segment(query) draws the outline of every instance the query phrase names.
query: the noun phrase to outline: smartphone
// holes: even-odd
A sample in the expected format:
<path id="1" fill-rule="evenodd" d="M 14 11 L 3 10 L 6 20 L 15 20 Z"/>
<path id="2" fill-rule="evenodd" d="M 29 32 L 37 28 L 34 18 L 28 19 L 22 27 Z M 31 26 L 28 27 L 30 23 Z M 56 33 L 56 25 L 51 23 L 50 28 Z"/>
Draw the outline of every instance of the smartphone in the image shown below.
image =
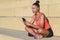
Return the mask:
<path id="1" fill-rule="evenodd" d="M 24 18 L 21 19 L 24 21 L 26 21 L 26 19 Z"/>

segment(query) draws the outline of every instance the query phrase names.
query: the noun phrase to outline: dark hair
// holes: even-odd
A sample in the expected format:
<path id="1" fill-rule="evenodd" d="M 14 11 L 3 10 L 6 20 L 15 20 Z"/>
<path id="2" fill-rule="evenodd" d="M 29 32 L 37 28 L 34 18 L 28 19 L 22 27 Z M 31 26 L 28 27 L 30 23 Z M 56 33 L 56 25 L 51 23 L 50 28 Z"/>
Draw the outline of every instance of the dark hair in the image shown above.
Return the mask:
<path id="1" fill-rule="evenodd" d="M 35 5 L 38 7 L 40 7 L 39 2 L 40 4 L 39 0 L 36 0 L 36 2 L 32 4 Z"/>

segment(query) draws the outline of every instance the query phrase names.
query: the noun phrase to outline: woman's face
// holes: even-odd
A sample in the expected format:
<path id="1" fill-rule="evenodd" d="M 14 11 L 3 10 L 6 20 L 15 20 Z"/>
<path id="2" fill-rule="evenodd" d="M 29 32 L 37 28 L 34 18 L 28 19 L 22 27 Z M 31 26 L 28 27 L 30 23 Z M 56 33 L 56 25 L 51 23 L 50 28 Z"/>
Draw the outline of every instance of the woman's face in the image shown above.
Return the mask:
<path id="1" fill-rule="evenodd" d="M 37 13 L 39 10 L 39 8 L 35 5 L 33 5 L 32 8 L 33 13 Z"/>

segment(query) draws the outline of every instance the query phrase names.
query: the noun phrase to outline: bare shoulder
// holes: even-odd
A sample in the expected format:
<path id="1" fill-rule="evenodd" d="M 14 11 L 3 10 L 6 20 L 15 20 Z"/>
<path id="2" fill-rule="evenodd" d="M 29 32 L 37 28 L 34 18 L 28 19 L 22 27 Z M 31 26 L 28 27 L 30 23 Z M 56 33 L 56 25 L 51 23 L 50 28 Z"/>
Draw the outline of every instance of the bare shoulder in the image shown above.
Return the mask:
<path id="1" fill-rule="evenodd" d="M 45 14 L 41 12 L 41 13 L 45 19 L 46 18 L 47 18 Z"/>
<path id="2" fill-rule="evenodd" d="M 44 16 L 46 15 L 42 12 L 39 13 L 43 16 Z"/>

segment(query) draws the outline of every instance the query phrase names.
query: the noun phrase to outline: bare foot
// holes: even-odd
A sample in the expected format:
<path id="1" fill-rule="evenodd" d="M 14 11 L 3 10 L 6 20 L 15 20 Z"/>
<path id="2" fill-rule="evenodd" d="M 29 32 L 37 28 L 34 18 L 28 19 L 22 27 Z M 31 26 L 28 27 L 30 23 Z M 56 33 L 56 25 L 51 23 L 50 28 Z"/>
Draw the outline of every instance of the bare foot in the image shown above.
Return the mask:
<path id="1" fill-rule="evenodd" d="M 34 36 L 35 39 L 39 39 L 39 34 L 37 34 L 35 35 Z"/>

